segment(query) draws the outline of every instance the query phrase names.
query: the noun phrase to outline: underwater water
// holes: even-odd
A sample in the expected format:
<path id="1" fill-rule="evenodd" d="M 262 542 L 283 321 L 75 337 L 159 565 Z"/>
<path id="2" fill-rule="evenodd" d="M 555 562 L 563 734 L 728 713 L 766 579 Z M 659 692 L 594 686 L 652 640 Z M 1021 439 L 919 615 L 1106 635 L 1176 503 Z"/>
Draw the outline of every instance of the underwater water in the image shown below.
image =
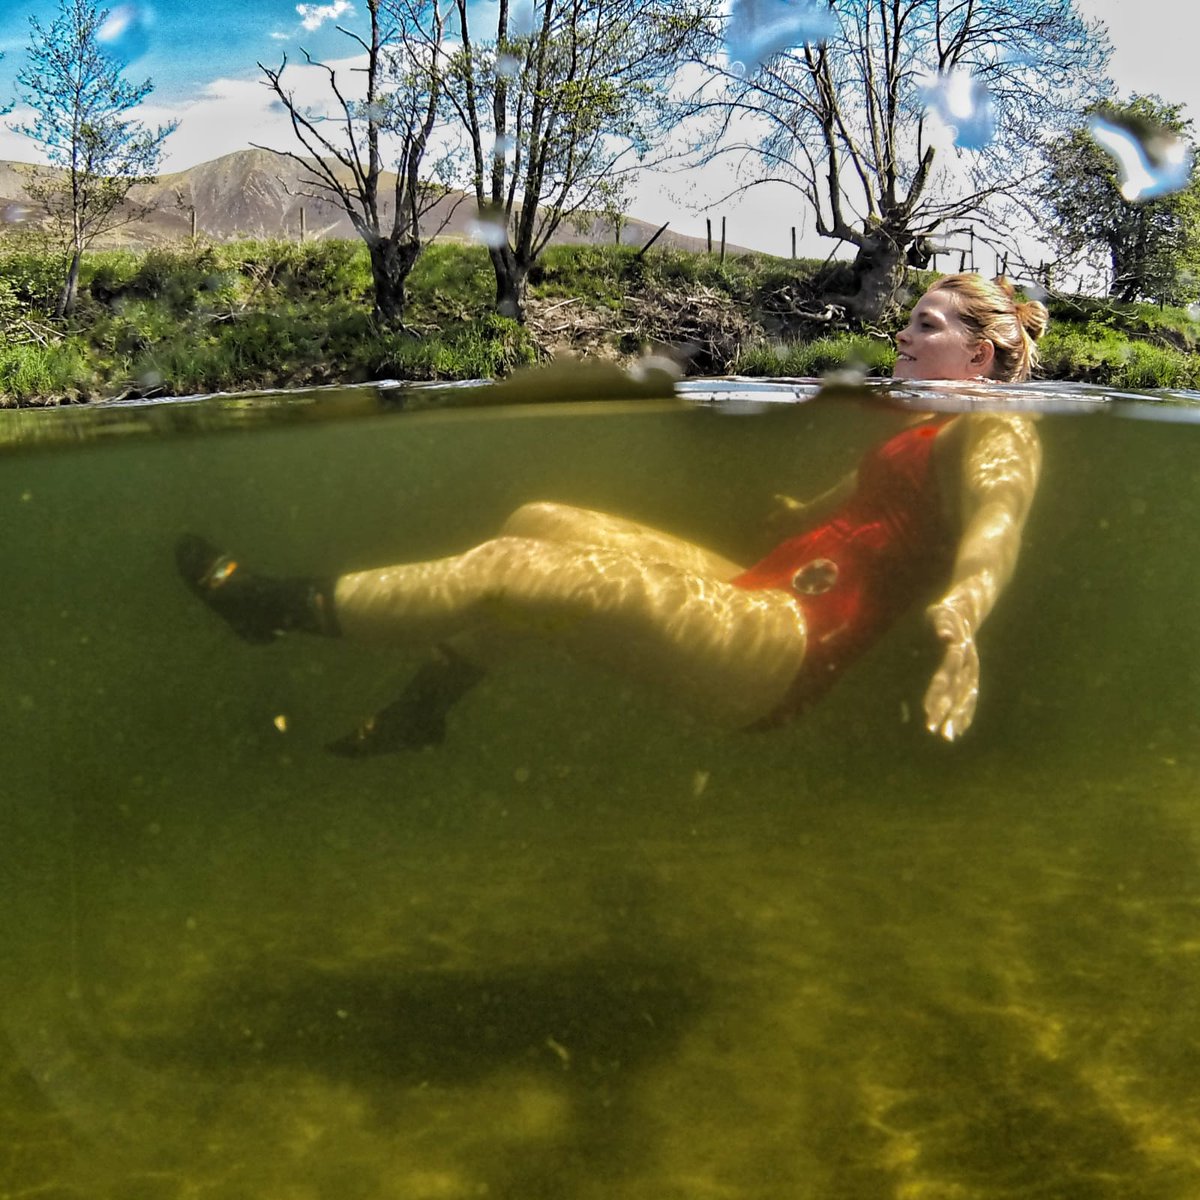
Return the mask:
<path id="1" fill-rule="evenodd" d="M 370 391 L 328 402 L 347 419 L 256 418 L 254 407 L 216 401 L 115 412 L 1 413 L 0 508 L 4 516 L 3 800 L 0 807 L 0 1197 L 265 1200 L 423 1200 L 427 1198 L 945 1200 L 980 1197 L 1189 1198 L 1200 1194 L 1200 626 L 1200 430 L 1188 424 L 1049 412 L 1039 423 L 1046 466 L 1016 576 L 981 635 L 982 697 L 973 729 L 952 746 L 923 731 L 919 703 L 938 655 L 919 612 L 906 619 L 803 720 L 763 734 L 713 730 L 603 671 L 534 652 L 493 673 L 453 711 L 442 747 L 355 763 L 322 748 L 392 696 L 422 656 L 300 636 L 260 648 L 239 642 L 180 586 L 171 552 L 180 531 L 197 529 L 275 574 L 331 573 L 452 553 L 488 537 L 518 503 L 545 498 L 622 513 L 750 563 L 771 544 L 761 525 L 775 492 L 819 492 L 907 417 L 867 405 L 584 404 L 380 412 Z"/>

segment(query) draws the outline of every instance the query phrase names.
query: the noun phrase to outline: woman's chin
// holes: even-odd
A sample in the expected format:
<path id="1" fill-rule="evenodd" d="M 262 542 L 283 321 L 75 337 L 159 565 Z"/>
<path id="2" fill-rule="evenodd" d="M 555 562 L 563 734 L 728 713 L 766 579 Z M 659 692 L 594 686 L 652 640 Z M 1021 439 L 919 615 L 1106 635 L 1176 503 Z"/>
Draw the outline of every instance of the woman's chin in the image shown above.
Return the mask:
<path id="1" fill-rule="evenodd" d="M 916 362 L 910 359 L 897 358 L 893 366 L 892 377 L 896 379 L 915 380 L 921 377 L 918 371 Z"/>

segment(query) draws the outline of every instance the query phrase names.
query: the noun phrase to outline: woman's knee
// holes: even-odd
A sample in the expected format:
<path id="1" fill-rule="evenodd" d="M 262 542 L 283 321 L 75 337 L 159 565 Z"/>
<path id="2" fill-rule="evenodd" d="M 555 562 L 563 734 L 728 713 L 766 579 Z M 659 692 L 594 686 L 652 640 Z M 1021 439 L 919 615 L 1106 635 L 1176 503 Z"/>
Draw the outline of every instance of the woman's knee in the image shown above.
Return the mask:
<path id="1" fill-rule="evenodd" d="M 547 536 L 569 524 L 573 514 L 580 512 L 570 506 L 548 501 L 534 501 L 522 505 L 508 516 L 501 530 L 501 536 L 532 537 Z"/>

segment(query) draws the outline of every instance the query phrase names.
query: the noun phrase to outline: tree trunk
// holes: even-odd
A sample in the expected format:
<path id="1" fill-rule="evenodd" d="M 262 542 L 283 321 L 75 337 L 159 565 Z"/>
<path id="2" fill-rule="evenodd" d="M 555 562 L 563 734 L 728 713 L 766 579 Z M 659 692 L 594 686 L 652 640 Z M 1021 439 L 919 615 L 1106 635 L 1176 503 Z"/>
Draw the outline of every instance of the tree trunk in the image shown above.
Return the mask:
<path id="1" fill-rule="evenodd" d="M 74 308 L 77 296 L 79 272 L 82 252 L 79 248 L 74 248 L 66 279 L 61 289 L 56 303 L 55 316 L 60 319 L 70 315 Z"/>
<path id="2" fill-rule="evenodd" d="M 520 261 L 513 250 L 507 244 L 490 248 L 490 255 L 496 278 L 496 311 L 503 316 L 510 317 L 523 325 L 525 321 L 525 307 L 529 264 Z"/>
<path id="3" fill-rule="evenodd" d="M 904 283 L 906 266 L 906 250 L 900 239 L 894 238 L 881 229 L 868 236 L 859 249 L 853 264 L 853 271 L 858 290 L 847 298 L 847 312 L 861 322 L 876 324 L 881 321 L 895 307 L 898 295 Z"/>
<path id="4" fill-rule="evenodd" d="M 396 327 L 402 325 L 406 307 L 406 283 L 422 247 L 416 240 L 402 241 L 382 237 L 368 243 L 374 290 L 374 318 L 382 326 Z"/>

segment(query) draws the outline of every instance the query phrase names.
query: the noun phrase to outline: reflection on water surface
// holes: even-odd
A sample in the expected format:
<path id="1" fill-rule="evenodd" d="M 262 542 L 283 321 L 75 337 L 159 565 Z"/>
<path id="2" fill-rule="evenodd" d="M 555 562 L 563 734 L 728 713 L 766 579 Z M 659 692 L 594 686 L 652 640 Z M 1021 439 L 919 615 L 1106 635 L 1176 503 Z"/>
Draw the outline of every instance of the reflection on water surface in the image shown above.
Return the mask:
<path id="1" fill-rule="evenodd" d="M 799 723 L 767 734 L 715 733 L 600 672 L 533 653 L 494 673 L 454 711 L 441 749 L 347 764 L 321 747 L 394 691 L 416 659 L 314 640 L 247 648 L 198 615 L 173 573 L 170 548 L 180 529 L 206 528 L 280 574 L 419 558 L 473 544 L 515 505 L 539 497 L 619 512 L 744 559 L 759 549 L 760 519 L 775 492 L 828 483 L 907 416 L 851 403 L 795 406 L 738 382 L 732 402 L 375 413 L 374 393 L 310 397 L 299 420 L 251 406 L 223 433 L 227 401 L 137 407 L 127 431 L 87 440 L 100 412 L 34 414 L 53 433 L 4 457 L 0 493 L 7 517 L 4 854 L 0 1194 L 66 1197 L 937 1197 L 1044 1196 L 1190 1198 L 1200 1186 L 1198 856 L 1195 592 L 1200 488 L 1192 428 L 1093 419 L 1096 411 L 1185 413 L 1188 396 L 1152 402 L 1080 392 L 1092 415 L 1041 420 L 1046 469 L 1016 579 L 983 633 L 984 689 L 975 728 L 953 747 L 931 739 L 914 717 L 935 653 L 916 613 Z"/>

